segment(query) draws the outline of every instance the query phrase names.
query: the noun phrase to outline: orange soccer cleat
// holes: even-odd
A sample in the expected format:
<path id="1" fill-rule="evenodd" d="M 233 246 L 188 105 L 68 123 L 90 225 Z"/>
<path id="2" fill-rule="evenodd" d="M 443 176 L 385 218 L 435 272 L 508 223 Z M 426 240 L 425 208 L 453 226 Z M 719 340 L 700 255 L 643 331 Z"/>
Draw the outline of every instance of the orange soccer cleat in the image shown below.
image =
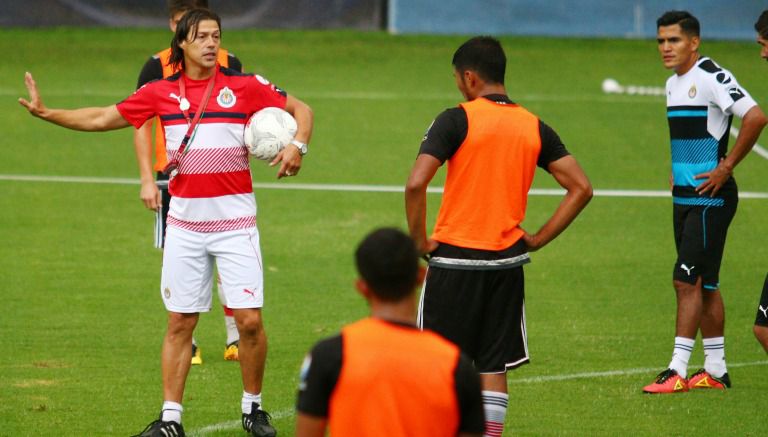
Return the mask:
<path id="1" fill-rule="evenodd" d="M 659 374 L 654 382 L 644 387 L 642 392 L 654 394 L 669 393 L 687 392 L 689 388 L 687 381 L 682 377 L 674 369 L 666 369 Z"/>
<path id="2" fill-rule="evenodd" d="M 704 369 L 700 369 L 691 376 L 688 381 L 688 389 L 717 389 L 724 390 L 731 387 L 731 382 L 728 373 L 723 374 L 721 377 L 716 377 L 712 375 Z"/>

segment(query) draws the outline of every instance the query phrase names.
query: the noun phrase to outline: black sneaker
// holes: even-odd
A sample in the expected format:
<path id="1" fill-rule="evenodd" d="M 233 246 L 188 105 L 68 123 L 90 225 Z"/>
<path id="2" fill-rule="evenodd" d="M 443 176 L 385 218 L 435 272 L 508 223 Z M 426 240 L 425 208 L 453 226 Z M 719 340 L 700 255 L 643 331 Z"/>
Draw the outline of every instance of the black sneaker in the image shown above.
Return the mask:
<path id="1" fill-rule="evenodd" d="M 251 414 L 242 414 L 242 423 L 243 429 L 251 433 L 252 436 L 257 437 L 275 437 L 277 434 L 276 430 L 271 426 L 270 422 L 271 416 L 266 412 L 258 408 L 261 406 L 254 402 L 251 407 Z"/>
<path id="2" fill-rule="evenodd" d="M 159 419 L 149 424 L 141 433 L 131 437 L 185 437 L 185 433 L 182 425 L 173 421 L 168 421 L 166 422 Z"/>

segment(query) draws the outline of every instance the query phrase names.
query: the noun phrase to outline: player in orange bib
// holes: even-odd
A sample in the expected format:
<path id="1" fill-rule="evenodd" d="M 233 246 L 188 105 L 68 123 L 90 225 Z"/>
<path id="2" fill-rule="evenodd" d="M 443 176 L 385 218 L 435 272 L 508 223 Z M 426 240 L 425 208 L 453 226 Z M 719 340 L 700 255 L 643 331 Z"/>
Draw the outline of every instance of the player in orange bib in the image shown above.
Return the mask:
<path id="1" fill-rule="evenodd" d="M 407 235 L 397 229 L 385 228 L 370 233 L 359 245 L 355 255 L 359 278 L 356 282 L 356 288 L 369 304 L 372 316 L 344 327 L 339 335 L 324 340 L 315 345 L 302 366 L 298 402 L 297 437 L 323 437 L 327 427 L 332 436 L 384 437 L 395 436 L 425 437 L 440 436 L 480 436 L 485 428 L 478 376 L 471 363 L 456 346 L 432 332 L 419 330 L 415 324 L 416 314 L 415 287 L 423 280 L 424 269 L 419 267 L 418 254 L 413 242 Z"/>
<path id="2" fill-rule="evenodd" d="M 506 57 L 499 41 L 489 37 L 476 37 L 463 44 L 454 54 L 453 62 L 456 85 L 467 101 L 445 111 L 436 118 L 424 138 L 406 187 L 406 212 L 411 235 L 420 251 L 430 259 L 419 315 L 421 327 L 435 331 L 458 345 L 472 360 L 481 377 L 487 436 L 502 436 L 508 402 L 506 372 L 529 361 L 525 321 L 523 265 L 530 262 L 529 252 L 543 247 L 564 230 L 587 204 L 592 194 L 591 184 L 577 162 L 568 152 L 553 129 L 508 97 L 504 85 Z M 566 191 L 563 201 L 542 228 L 533 235 L 519 226 L 525 217 L 528 193 L 537 166 L 549 172 Z M 426 230 L 426 193 L 428 185 L 445 161 L 448 168 L 442 202 L 432 236 L 428 238 Z"/>

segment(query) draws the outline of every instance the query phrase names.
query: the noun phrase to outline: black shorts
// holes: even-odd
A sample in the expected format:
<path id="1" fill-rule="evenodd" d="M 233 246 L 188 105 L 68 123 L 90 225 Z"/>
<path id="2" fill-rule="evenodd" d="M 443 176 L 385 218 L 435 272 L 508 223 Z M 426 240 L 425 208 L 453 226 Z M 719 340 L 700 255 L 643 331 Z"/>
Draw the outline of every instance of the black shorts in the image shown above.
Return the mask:
<path id="1" fill-rule="evenodd" d="M 434 331 L 456 344 L 472 360 L 478 373 L 501 373 L 529 362 L 524 306 L 524 276 L 522 264 L 529 261 L 527 253 L 509 259 L 518 261 L 502 266 L 473 268 L 465 266 L 446 266 L 438 262 L 440 247 L 430 262 L 419 312 L 420 327 Z"/>
<path id="2" fill-rule="evenodd" d="M 756 317 L 755 321 L 755 325 L 765 326 L 768 327 L 768 277 L 767 275 L 764 284 Z"/>
<path id="3" fill-rule="evenodd" d="M 696 284 L 698 277 L 702 277 L 702 288 L 713 291 L 719 289 L 719 272 L 725 244 L 728 228 L 736 212 L 738 200 L 736 196 L 725 200 L 722 206 L 684 205 L 674 203 L 673 212 L 674 235 L 677 252 L 677 258 L 674 268 L 673 279 L 691 284 Z"/>
<path id="4" fill-rule="evenodd" d="M 155 229 L 155 247 L 161 249 L 164 247 L 164 243 L 166 231 L 167 218 L 169 210 L 171 196 L 168 191 L 168 176 L 161 172 L 157 172 L 156 183 L 161 194 L 161 208 L 156 212 Z"/>

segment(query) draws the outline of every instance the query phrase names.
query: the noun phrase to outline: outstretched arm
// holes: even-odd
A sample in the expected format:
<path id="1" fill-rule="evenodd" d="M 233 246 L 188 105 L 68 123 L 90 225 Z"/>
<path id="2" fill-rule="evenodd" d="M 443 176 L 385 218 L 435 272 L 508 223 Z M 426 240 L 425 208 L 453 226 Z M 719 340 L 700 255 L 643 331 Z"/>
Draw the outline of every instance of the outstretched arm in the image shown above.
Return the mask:
<path id="1" fill-rule="evenodd" d="M 410 175 L 405 188 L 405 201 L 406 215 L 410 234 L 421 254 L 425 254 L 430 253 L 438 247 L 438 242 L 428 239 L 426 231 L 426 218 L 427 204 L 426 197 L 428 185 L 433 178 L 441 164 L 440 160 L 428 154 L 420 154 L 417 158 Z"/>
<path id="2" fill-rule="evenodd" d="M 754 106 L 743 117 L 741 129 L 738 135 L 731 151 L 726 158 L 722 159 L 714 170 L 704 173 L 696 175 L 694 179 L 707 179 L 696 187 L 696 191 L 701 194 L 709 192 L 711 197 L 714 197 L 719 190 L 731 176 L 735 167 L 751 150 L 759 137 L 762 130 L 768 122 L 765 115 L 759 106 Z"/>
<path id="3" fill-rule="evenodd" d="M 25 84 L 29 93 L 29 100 L 19 98 L 19 103 L 27 109 L 32 115 L 47 121 L 73 130 L 90 131 L 107 131 L 126 127 L 130 125 L 122 116 L 115 105 L 104 107 L 92 107 L 69 110 L 61 109 L 53 109 L 45 107 L 39 94 L 34 79 L 28 71 L 25 75 Z"/>
<path id="4" fill-rule="evenodd" d="M 568 155 L 550 163 L 548 169 L 560 185 L 567 191 L 565 196 L 552 216 L 535 234 L 525 234 L 523 238 L 530 251 L 534 251 L 546 245 L 564 231 L 591 199 L 593 193 L 591 184 L 576 160 L 573 156 Z"/>

